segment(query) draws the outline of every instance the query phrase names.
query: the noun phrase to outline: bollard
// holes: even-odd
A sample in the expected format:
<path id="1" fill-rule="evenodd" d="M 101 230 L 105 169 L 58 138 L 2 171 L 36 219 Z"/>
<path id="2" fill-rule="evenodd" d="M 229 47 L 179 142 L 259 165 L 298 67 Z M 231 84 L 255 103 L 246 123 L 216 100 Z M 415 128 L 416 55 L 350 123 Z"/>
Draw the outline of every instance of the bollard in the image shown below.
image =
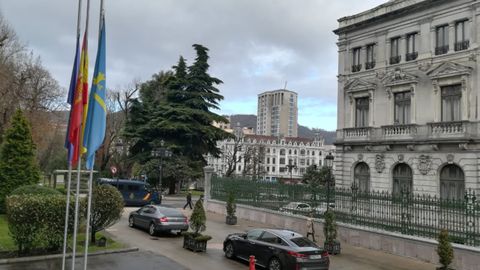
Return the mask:
<path id="1" fill-rule="evenodd" d="M 255 270 L 255 265 L 256 261 L 255 256 L 251 255 L 249 258 L 249 270 Z"/>

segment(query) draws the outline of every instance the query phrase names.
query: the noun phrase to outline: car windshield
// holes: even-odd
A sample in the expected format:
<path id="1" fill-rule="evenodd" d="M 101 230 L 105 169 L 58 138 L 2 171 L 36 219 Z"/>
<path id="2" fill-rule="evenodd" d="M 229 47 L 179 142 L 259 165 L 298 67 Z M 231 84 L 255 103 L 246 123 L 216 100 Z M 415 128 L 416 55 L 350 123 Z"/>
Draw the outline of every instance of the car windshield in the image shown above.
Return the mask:
<path id="1" fill-rule="evenodd" d="M 163 208 L 159 208 L 160 213 L 166 216 L 181 216 L 182 214 L 179 210 L 172 208 L 161 207 Z"/>
<path id="2" fill-rule="evenodd" d="M 304 237 L 299 237 L 297 238 L 293 238 L 289 240 L 293 242 L 293 243 L 299 247 L 318 247 L 315 243 L 308 239 Z"/>

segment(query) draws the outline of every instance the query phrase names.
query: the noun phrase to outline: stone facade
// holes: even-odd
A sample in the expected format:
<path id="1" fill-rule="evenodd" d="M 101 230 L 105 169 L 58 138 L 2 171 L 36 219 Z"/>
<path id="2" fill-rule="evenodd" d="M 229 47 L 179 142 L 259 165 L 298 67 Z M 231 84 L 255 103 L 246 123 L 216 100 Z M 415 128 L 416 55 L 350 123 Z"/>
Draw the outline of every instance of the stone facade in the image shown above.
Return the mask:
<path id="1" fill-rule="evenodd" d="M 480 18 L 480 3 L 472 0 L 433 1 L 429 0 L 394 0 L 359 14 L 339 19 L 339 29 L 334 31 L 338 36 L 339 61 L 338 90 L 338 112 L 336 144 L 335 174 L 337 186 L 350 187 L 353 182 L 362 182 L 367 190 L 397 191 L 407 189 L 414 192 L 450 198 L 461 199 L 461 193 L 467 189 L 480 190 L 480 185 L 478 172 L 480 167 L 480 131 L 478 109 L 478 102 L 480 91 L 478 54 L 480 41 L 480 29 L 477 25 Z M 368 170 L 360 170 L 359 163 L 368 165 Z"/>

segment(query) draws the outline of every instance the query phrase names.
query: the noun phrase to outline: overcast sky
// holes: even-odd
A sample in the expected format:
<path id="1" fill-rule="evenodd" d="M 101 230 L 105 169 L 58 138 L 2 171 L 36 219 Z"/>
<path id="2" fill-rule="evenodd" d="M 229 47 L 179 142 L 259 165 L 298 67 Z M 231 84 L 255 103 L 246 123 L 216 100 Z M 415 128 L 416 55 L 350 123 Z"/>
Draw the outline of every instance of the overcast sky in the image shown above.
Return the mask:
<path id="1" fill-rule="evenodd" d="M 299 123 L 306 126 L 331 130 L 336 130 L 337 57 L 336 36 L 331 32 L 338 27 L 337 19 L 375 7 L 386 0 L 165 0 L 105 0 L 107 40 L 107 87 L 120 87 L 128 85 L 135 79 L 146 80 L 159 71 L 170 69 L 182 54 L 191 64 L 194 57 L 192 44 L 198 43 L 210 48 L 210 74 L 224 81 L 220 89 L 225 98 L 221 105 L 221 114 L 256 114 L 257 95 L 261 92 L 283 88 L 287 80 L 287 89 L 298 92 L 299 98 Z M 77 0 L 0 0 L 0 11 L 17 33 L 35 54 L 40 56 L 44 64 L 63 87 L 67 88 L 73 60 L 76 29 Z M 93 68 L 98 30 L 98 13 L 100 0 L 91 0 L 89 49 L 91 72 Z"/>

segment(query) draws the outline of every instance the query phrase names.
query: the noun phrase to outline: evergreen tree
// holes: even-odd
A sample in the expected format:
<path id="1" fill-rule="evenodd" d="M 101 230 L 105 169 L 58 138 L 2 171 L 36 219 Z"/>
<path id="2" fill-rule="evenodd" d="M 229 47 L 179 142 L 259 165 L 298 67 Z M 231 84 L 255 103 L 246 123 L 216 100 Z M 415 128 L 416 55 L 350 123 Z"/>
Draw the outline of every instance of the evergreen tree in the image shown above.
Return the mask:
<path id="1" fill-rule="evenodd" d="M 202 199 L 198 199 L 196 203 L 190 218 L 190 226 L 196 235 L 206 230 L 206 214 L 203 206 Z"/>
<path id="2" fill-rule="evenodd" d="M 0 148 L 0 212 L 5 212 L 5 198 L 15 189 L 23 185 L 30 185 L 38 183 L 40 179 L 40 171 L 38 167 L 35 155 L 35 145 L 33 141 L 30 126 L 23 114 L 21 110 L 17 110 L 12 119 L 10 128 L 5 132 L 4 139 Z"/>
<path id="3" fill-rule="evenodd" d="M 437 253 L 439 257 L 439 261 L 442 266 L 440 269 L 445 270 L 450 269 L 449 266 L 452 262 L 454 257 L 453 250 L 453 248 L 450 242 L 448 231 L 444 229 L 442 229 L 439 234 L 438 236 L 438 240 Z"/>

